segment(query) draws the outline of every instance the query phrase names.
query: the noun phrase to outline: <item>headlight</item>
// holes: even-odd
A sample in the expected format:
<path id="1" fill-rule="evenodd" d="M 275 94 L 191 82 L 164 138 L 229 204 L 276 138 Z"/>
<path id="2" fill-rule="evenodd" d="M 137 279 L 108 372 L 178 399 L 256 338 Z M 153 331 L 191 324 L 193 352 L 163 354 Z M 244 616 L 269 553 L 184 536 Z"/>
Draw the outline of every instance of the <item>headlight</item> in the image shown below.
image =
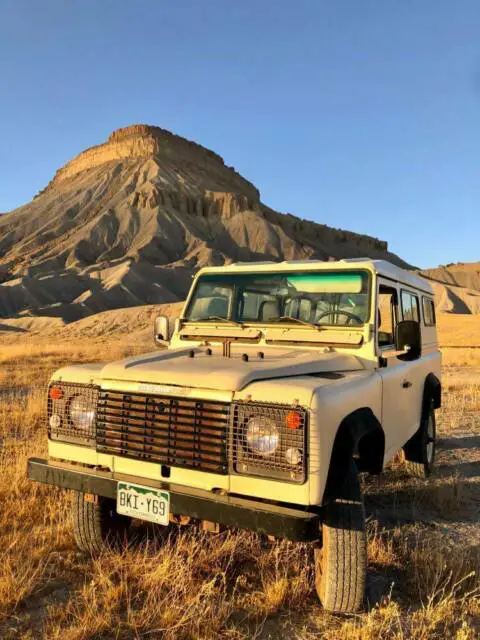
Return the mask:
<path id="1" fill-rule="evenodd" d="M 68 415 L 71 422 L 72 426 L 81 431 L 85 432 L 89 432 L 94 422 L 95 416 L 95 408 L 90 405 L 84 396 L 77 395 L 72 398 L 69 403 Z"/>
<path id="2" fill-rule="evenodd" d="M 49 439 L 95 446 L 98 396 L 99 388 L 96 386 L 70 382 L 54 381 L 48 391 L 47 415 Z"/>
<path id="3" fill-rule="evenodd" d="M 274 420 L 266 417 L 253 417 L 248 420 L 246 431 L 246 440 L 251 451 L 262 456 L 270 456 L 275 452 L 279 444 L 280 438 L 280 433 Z"/>
<path id="4" fill-rule="evenodd" d="M 249 401 L 233 403 L 232 430 L 232 445 L 228 450 L 234 473 L 271 479 L 277 479 L 287 482 L 303 483 L 306 479 L 307 461 L 307 437 L 308 415 L 307 409 L 297 404 L 291 405 L 269 404 Z"/>

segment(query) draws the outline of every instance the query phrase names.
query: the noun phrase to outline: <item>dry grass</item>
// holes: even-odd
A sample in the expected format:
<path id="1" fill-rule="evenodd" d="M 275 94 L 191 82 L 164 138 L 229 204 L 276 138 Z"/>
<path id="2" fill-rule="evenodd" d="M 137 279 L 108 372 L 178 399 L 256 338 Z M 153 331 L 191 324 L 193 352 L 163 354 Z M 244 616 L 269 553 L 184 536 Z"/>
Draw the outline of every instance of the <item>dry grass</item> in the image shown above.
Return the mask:
<path id="1" fill-rule="evenodd" d="M 310 564 L 312 547 L 284 542 L 272 545 L 252 534 L 237 531 L 216 536 L 200 534 L 195 527 L 180 528 L 167 537 L 153 527 L 139 526 L 140 541 L 120 552 L 108 551 L 95 560 L 77 553 L 72 537 L 67 493 L 26 481 L 25 468 L 28 457 L 45 455 L 46 442 L 42 421 L 45 385 L 51 371 L 65 363 L 111 358 L 141 350 L 141 345 L 44 345 L 28 344 L 1 347 L 0 361 L 0 638 L 83 640 L 91 638 L 239 639 L 243 638 L 356 639 L 363 640 L 449 638 L 472 640 L 480 634 L 479 547 L 469 541 L 454 545 L 440 531 L 424 523 L 390 521 L 380 500 L 377 512 L 369 508 L 369 609 L 361 615 L 348 617 L 326 614 L 315 600 Z M 445 510 L 462 519 L 472 497 L 453 468 L 450 476 L 408 486 L 394 474 L 383 483 L 384 495 L 391 495 L 391 482 L 411 493 L 412 502 L 428 499 L 431 512 L 438 518 Z M 452 377 L 439 424 L 443 436 L 466 431 L 478 434 L 479 387 Z M 439 493 L 430 491 L 435 482 Z"/>
<path id="2" fill-rule="evenodd" d="M 438 332 L 440 345 L 442 346 L 444 365 L 448 368 L 462 367 L 463 368 L 469 368 L 473 367 L 480 368 L 480 315 L 466 315 L 444 314 L 438 316 Z"/>
<path id="3" fill-rule="evenodd" d="M 480 336 L 479 332 L 480 326 L 480 317 L 476 315 L 442 314 L 437 317 L 438 332 L 440 344 L 443 346 L 454 345 L 467 347 L 476 346 L 480 346 Z"/>

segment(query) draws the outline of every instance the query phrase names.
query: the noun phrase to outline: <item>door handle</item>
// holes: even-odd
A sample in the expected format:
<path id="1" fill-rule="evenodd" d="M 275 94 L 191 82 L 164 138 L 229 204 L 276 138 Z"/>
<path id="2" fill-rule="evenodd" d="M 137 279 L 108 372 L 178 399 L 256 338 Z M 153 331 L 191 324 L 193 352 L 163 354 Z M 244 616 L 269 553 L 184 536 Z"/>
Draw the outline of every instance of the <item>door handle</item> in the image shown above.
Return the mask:
<path id="1" fill-rule="evenodd" d="M 402 387 L 405 388 L 409 388 L 413 385 L 412 384 L 410 381 L 404 380 L 402 384 Z"/>

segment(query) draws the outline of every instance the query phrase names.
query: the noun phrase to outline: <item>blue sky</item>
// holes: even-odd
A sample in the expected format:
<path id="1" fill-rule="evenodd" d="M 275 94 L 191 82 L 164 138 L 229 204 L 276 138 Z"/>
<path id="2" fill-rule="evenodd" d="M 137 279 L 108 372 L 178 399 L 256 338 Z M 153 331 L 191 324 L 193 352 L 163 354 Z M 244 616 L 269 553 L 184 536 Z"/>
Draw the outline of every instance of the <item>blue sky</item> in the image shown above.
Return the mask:
<path id="1" fill-rule="evenodd" d="M 389 241 L 390 248 L 407 260 L 421 267 L 456 261 L 480 261 L 480 121 L 480 4 L 475 0 L 368 0 L 222 1 L 83 0 L 77 3 L 60 0 L 0 0 L 0 212 L 23 204 L 48 183 L 57 168 L 86 147 L 102 142 L 117 127 L 142 122 L 159 125 L 214 149 L 260 189 L 263 201 L 276 209 L 341 228 L 367 233 Z"/>

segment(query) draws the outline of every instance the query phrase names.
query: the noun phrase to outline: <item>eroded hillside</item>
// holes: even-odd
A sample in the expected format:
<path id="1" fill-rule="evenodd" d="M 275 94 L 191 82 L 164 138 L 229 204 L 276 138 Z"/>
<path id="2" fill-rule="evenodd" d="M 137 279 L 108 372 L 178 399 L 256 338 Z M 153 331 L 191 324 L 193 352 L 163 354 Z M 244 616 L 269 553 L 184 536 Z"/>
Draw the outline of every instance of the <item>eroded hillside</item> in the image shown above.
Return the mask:
<path id="1" fill-rule="evenodd" d="M 436 268 L 423 270 L 420 274 L 430 280 L 435 292 L 437 311 L 444 313 L 467 314 L 480 314 L 480 263 L 460 263 L 441 266 Z"/>
<path id="2" fill-rule="evenodd" d="M 47 187 L 28 204 L 0 217 L 0 318 L 26 315 L 56 316 L 68 321 L 109 309 L 152 303 L 157 304 L 173 302 L 184 298 L 194 271 L 204 265 L 217 265 L 240 260 L 272 260 L 366 256 L 388 259 L 404 266 L 403 260 L 388 252 L 387 243 L 374 238 L 328 227 L 274 211 L 262 203 L 258 189 L 222 160 L 216 153 L 158 127 L 135 125 L 114 132 L 105 143 L 86 150 L 60 169 Z"/>

